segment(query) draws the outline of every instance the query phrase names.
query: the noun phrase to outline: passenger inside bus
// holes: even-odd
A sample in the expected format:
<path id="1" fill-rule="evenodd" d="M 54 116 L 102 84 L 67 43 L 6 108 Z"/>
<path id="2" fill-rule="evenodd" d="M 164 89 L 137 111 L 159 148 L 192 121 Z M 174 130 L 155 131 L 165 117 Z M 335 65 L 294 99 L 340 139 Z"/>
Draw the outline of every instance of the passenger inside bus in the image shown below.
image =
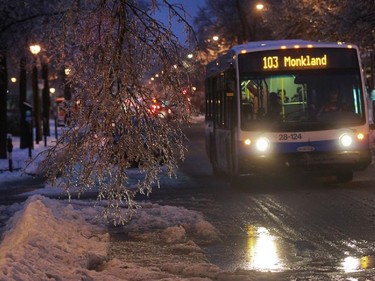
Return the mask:
<path id="1" fill-rule="evenodd" d="M 254 120 L 257 113 L 258 105 L 258 99 L 257 90 L 255 86 L 250 82 L 252 81 L 246 81 L 242 87 L 242 117 L 246 120 Z"/>
<path id="2" fill-rule="evenodd" d="M 339 90 L 336 88 L 332 88 L 329 90 L 328 97 L 328 101 L 322 105 L 319 111 L 319 114 L 329 113 L 332 112 L 345 111 L 345 103 L 341 102 L 339 98 L 340 97 Z"/>
<path id="3" fill-rule="evenodd" d="M 280 120 L 281 115 L 281 107 L 282 109 L 281 98 L 274 92 L 269 93 L 268 106 L 267 119 L 276 121 Z"/>
<path id="4" fill-rule="evenodd" d="M 297 87 L 297 92 L 291 99 L 292 102 L 302 102 L 304 100 L 303 97 L 302 87 Z"/>

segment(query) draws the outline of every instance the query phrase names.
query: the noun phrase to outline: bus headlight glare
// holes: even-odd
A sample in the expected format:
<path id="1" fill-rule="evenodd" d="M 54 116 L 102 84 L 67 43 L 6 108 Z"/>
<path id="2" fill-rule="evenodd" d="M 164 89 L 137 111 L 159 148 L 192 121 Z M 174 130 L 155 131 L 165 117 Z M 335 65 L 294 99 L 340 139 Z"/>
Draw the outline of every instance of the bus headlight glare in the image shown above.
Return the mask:
<path id="1" fill-rule="evenodd" d="M 348 134 L 344 134 L 340 136 L 339 141 L 340 139 L 340 144 L 344 147 L 348 147 L 352 145 L 353 140 L 352 136 Z"/>
<path id="2" fill-rule="evenodd" d="M 270 141 L 266 138 L 264 137 L 262 137 L 256 140 L 256 147 L 259 152 L 265 152 L 269 149 L 270 145 Z"/>

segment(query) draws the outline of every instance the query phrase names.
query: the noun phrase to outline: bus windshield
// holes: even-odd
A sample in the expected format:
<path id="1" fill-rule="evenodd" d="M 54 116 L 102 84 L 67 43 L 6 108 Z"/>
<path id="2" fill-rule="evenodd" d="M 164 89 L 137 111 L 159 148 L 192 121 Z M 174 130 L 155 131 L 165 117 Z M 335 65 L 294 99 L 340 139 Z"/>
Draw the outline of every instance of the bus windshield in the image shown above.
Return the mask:
<path id="1" fill-rule="evenodd" d="M 331 129 L 346 126 L 360 125 L 365 123 L 365 113 L 360 74 L 357 70 L 342 69 L 338 70 L 326 69 L 322 70 L 298 70 L 280 73 L 272 72 L 259 74 L 240 74 L 240 85 L 241 95 L 240 99 L 241 125 L 242 130 L 249 130 L 266 127 L 284 131 L 303 130 L 314 130 Z"/>

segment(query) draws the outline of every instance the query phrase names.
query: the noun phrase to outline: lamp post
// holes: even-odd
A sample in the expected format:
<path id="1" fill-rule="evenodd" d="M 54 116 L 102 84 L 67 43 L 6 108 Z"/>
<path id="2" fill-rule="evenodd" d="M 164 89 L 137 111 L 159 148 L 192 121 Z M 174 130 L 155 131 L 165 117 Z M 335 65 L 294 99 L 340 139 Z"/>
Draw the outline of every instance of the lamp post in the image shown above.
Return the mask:
<path id="1" fill-rule="evenodd" d="M 30 45 L 30 50 L 32 54 L 34 57 L 34 62 L 32 70 L 32 79 L 33 101 L 33 108 L 35 124 L 36 134 L 35 140 L 37 145 L 42 139 L 41 120 L 39 95 L 38 82 L 37 60 L 37 56 L 39 53 L 41 49 L 40 45 Z"/>
<path id="2" fill-rule="evenodd" d="M 50 93 L 49 89 L 48 72 L 48 67 L 47 63 L 43 63 L 42 66 L 42 76 L 44 81 L 44 85 L 42 93 L 43 115 L 43 129 L 44 141 L 44 145 L 47 146 L 47 136 L 50 136 L 49 117 L 50 119 Z"/>
<path id="3" fill-rule="evenodd" d="M 0 51 L 0 159 L 6 159 L 7 157 L 6 143 L 7 141 L 7 106 L 6 108 L 7 102 L 8 79 L 8 72 L 6 56 L 5 49 Z"/>
<path id="4" fill-rule="evenodd" d="M 261 14 L 265 9 L 265 7 L 263 3 L 258 3 L 251 9 L 253 10 L 252 14 L 253 14 L 252 20 L 249 37 L 249 41 L 255 41 L 258 39 L 257 36 L 257 30 L 259 26 L 260 28 L 261 22 L 260 24 L 261 18 Z"/>
<path id="5" fill-rule="evenodd" d="M 20 121 L 20 148 L 23 149 L 28 147 L 28 141 L 27 136 L 29 127 L 25 119 L 25 114 L 26 110 L 23 103 L 26 102 L 26 94 L 27 90 L 26 81 L 26 58 L 22 57 L 20 61 L 20 65 L 19 84 L 19 99 Z"/>

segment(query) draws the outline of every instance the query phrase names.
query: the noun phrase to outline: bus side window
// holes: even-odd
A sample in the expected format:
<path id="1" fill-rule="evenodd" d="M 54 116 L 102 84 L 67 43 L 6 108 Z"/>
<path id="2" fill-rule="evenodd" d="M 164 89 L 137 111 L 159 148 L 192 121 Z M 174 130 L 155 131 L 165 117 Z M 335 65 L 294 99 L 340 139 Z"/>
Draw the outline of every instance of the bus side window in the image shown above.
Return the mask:
<path id="1" fill-rule="evenodd" d="M 230 69 L 225 72 L 225 81 L 224 96 L 223 100 L 224 104 L 224 125 L 226 128 L 230 128 L 233 124 L 234 113 L 234 104 L 233 102 L 235 98 L 236 87 L 236 83 L 235 74 L 233 69 Z"/>

